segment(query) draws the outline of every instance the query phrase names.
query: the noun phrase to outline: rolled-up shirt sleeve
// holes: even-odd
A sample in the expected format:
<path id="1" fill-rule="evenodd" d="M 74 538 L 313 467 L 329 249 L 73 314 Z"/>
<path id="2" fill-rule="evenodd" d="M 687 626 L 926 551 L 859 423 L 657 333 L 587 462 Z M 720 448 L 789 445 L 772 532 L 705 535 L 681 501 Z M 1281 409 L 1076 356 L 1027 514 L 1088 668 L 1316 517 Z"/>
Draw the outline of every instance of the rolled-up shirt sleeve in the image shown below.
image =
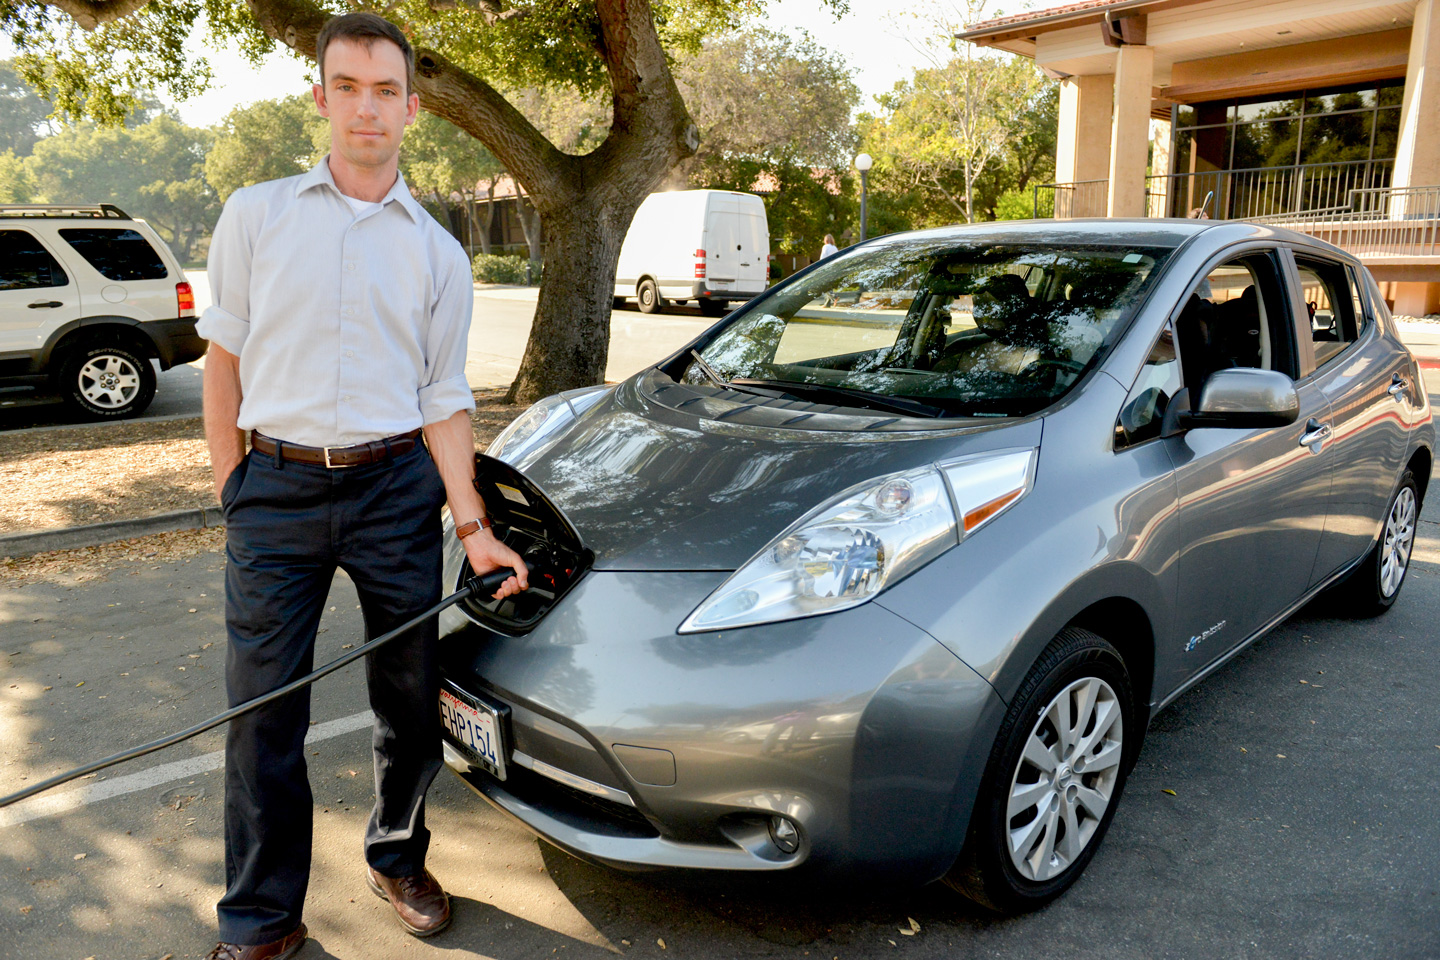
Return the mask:
<path id="1" fill-rule="evenodd" d="M 425 367 L 419 390 L 419 399 L 423 423 L 427 425 L 442 421 L 461 411 L 472 411 L 475 407 L 473 395 L 465 375 L 469 329 L 473 311 L 473 289 L 469 264 L 458 244 L 448 270 L 439 280 L 425 343 Z"/>
<path id="2" fill-rule="evenodd" d="M 207 262 L 207 274 L 213 304 L 205 310 L 196 328 L 198 335 L 217 344 L 233 355 L 239 356 L 250 331 L 250 311 L 249 294 L 254 238 L 250 235 L 245 222 L 245 194 L 244 190 L 233 193 L 227 201 L 214 231 Z"/>

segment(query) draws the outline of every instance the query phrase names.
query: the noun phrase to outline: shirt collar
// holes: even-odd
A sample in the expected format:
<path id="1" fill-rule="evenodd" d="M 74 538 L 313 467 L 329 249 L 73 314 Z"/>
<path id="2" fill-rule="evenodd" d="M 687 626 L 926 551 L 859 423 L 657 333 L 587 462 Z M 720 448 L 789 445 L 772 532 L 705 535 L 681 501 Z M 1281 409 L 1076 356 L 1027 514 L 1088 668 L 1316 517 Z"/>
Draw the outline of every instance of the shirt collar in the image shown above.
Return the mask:
<path id="1" fill-rule="evenodd" d="M 334 181 L 329 165 L 328 153 L 309 171 L 300 177 L 296 190 L 296 197 L 308 190 L 321 185 L 327 185 L 337 193 L 341 193 Z M 414 222 L 421 222 L 420 214 L 422 209 L 412 196 L 402 174 L 397 171 L 396 181 L 381 203 L 388 204 L 393 200 L 398 202 Z"/>

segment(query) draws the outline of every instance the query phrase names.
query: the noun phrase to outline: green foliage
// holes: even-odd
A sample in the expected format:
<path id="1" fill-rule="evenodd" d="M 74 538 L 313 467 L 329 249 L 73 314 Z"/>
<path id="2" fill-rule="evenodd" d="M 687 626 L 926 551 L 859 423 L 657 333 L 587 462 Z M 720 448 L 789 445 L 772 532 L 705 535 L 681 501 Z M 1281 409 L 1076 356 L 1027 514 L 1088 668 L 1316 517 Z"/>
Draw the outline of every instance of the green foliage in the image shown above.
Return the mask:
<path id="1" fill-rule="evenodd" d="M 184 261 L 188 261 L 196 241 L 212 228 L 220 210 L 217 199 L 202 175 L 205 155 L 213 137 L 209 131 L 188 127 L 166 114 L 136 127 L 98 127 L 88 122 L 63 129 L 58 134 L 39 140 L 25 166 L 35 183 L 37 196 L 54 203 L 115 203 L 131 215 L 146 218 Z"/>
<path id="2" fill-rule="evenodd" d="M 473 258 L 472 267 L 475 282 L 506 284 L 527 284 L 537 282 L 540 276 L 540 262 L 514 256 L 479 254 Z"/>
<path id="3" fill-rule="evenodd" d="M 232 110 L 220 125 L 213 146 L 204 161 L 204 177 L 222 202 L 239 187 L 304 173 L 328 151 L 329 124 L 317 111 L 311 95 L 303 94 L 276 100 L 260 101 Z"/>
<path id="4" fill-rule="evenodd" d="M 0 151 L 10 150 L 20 157 L 28 156 L 34 144 L 43 134 L 50 111 L 50 104 L 35 93 L 33 87 L 24 81 L 9 62 L 0 61 Z"/>
<path id="5" fill-rule="evenodd" d="M 998 197 L 994 205 L 995 220 L 1015 220 L 1054 217 L 1054 190 L 1039 190 L 1037 207 L 1037 193 L 1032 189 L 1013 189 L 1005 192 Z"/>
<path id="6" fill-rule="evenodd" d="M 682 165 L 678 175 L 693 187 L 745 191 L 764 190 L 773 251 L 817 254 L 825 233 L 840 233 L 856 214 L 853 179 L 848 170 L 858 141 L 849 115 L 861 98 L 850 69 L 839 56 L 823 50 L 806 35 L 797 40 L 756 26 L 706 41 L 701 52 L 679 64 L 676 80 L 702 136 L 699 152 Z"/>
<path id="7" fill-rule="evenodd" d="M 1043 77 L 1031 62 L 1018 57 L 956 56 L 942 67 L 918 69 L 910 80 L 899 82 L 891 92 L 877 98 L 880 113 L 860 115 L 858 123 L 864 148 L 876 158 L 870 184 L 879 209 L 917 228 L 999 216 L 996 204 L 1006 191 L 1025 191 L 1031 184 L 1052 174 L 1059 86 Z"/>
<path id="8" fill-rule="evenodd" d="M 16 155 L 12 149 L 0 154 L 0 203 L 25 203 L 34 202 L 36 191 L 34 179 L 31 175 L 24 160 Z"/>

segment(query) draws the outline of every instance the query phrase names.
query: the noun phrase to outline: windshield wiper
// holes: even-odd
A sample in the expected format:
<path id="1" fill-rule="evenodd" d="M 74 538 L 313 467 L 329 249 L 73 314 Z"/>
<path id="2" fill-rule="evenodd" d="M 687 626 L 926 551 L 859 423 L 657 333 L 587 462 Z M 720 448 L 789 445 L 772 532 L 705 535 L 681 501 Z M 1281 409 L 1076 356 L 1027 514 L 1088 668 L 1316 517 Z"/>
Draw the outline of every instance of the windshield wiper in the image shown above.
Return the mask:
<path id="1" fill-rule="evenodd" d="M 731 384 L 719 376 L 719 375 L 708 363 L 698 351 L 691 349 L 689 352 L 703 374 L 716 385 L 723 388 L 730 388 Z"/>
<path id="2" fill-rule="evenodd" d="M 840 405 L 855 406 L 857 401 L 863 406 L 905 415 L 938 418 L 946 416 L 947 412 L 944 408 L 901 397 L 887 396 L 855 388 L 798 381 L 763 379 L 737 379 L 730 382 L 729 386 L 772 386 L 790 394 L 807 394 L 842 401 Z"/>

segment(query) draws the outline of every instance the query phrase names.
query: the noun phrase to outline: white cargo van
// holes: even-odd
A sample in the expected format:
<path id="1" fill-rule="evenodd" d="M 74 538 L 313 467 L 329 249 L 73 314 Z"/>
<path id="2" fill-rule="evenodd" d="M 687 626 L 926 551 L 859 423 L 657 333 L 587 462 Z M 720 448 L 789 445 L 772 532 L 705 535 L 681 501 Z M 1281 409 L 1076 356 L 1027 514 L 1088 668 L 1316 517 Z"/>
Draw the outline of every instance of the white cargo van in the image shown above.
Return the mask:
<path id="1" fill-rule="evenodd" d="M 668 300 L 680 303 L 693 299 L 705 314 L 721 315 L 732 301 L 746 301 L 767 289 L 769 265 L 769 237 L 765 209 L 761 198 L 752 194 L 714 190 L 691 190 L 651 194 L 638 208 L 619 255 L 614 294 L 617 308 L 627 299 L 636 299 L 643 313 L 661 313 Z"/>

